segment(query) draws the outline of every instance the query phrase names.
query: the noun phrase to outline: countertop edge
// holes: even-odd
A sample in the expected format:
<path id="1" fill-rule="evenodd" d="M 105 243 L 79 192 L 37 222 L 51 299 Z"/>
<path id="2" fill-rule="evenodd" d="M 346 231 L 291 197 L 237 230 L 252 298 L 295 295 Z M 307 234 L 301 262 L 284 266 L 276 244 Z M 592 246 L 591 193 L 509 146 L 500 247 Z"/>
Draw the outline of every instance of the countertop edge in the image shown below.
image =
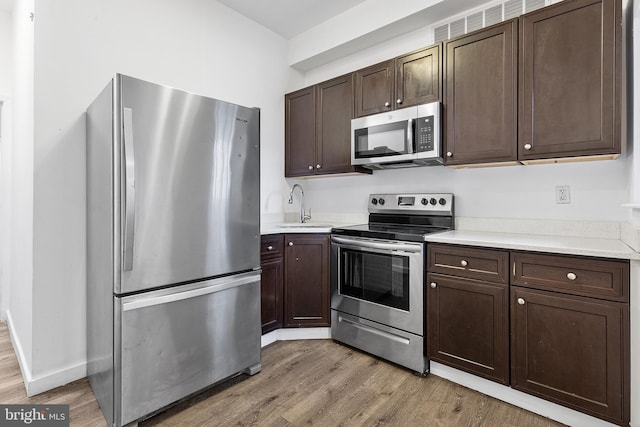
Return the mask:
<path id="1" fill-rule="evenodd" d="M 501 249 L 529 251 L 609 258 L 635 260 L 640 260 L 640 253 L 636 252 L 622 241 L 614 239 L 590 238 L 538 235 L 530 235 L 510 233 L 453 230 L 440 233 L 434 233 L 425 237 L 425 241 L 429 243 L 442 243 Z"/>

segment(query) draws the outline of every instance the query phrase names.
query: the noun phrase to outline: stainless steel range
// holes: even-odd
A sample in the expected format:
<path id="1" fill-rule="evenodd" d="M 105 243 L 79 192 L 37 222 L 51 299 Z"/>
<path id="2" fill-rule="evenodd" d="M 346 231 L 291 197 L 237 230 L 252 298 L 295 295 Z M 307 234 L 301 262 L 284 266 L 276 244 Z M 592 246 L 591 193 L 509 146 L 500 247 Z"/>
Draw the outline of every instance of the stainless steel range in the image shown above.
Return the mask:
<path id="1" fill-rule="evenodd" d="M 424 277 L 425 235 L 454 228 L 454 198 L 452 194 L 415 193 L 411 194 L 372 194 L 369 198 L 369 223 L 333 229 L 331 238 L 332 338 L 420 373 L 428 372 L 428 362 L 424 355 Z"/>

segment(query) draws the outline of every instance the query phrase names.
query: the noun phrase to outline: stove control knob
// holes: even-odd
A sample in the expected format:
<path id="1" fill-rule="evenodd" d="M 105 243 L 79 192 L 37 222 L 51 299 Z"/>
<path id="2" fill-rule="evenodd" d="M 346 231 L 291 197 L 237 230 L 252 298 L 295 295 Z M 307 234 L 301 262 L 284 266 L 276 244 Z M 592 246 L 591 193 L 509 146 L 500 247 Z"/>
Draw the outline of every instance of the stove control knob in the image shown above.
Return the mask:
<path id="1" fill-rule="evenodd" d="M 439 200 L 439 204 L 444 206 L 446 204 L 446 200 L 444 198 L 440 198 Z"/>
<path id="2" fill-rule="evenodd" d="M 380 198 L 378 201 L 378 202 L 381 206 L 385 204 L 385 202 L 384 198 Z"/>
<path id="3" fill-rule="evenodd" d="M 421 199 L 421 204 L 423 205 L 427 205 L 429 203 L 428 199 L 424 198 Z"/>
<path id="4" fill-rule="evenodd" d="M 430 204 L 432 205 L 436 205 L 437 204 L 437 200 L 435 198 L 431 198 L 430 200 Z"/>
<path id="5" fill-rule="evenodd" d="M 378 204 L 378 200 L 376 198 L 372 198 L 371 202 L 373 205 L 377 205 Z"/>

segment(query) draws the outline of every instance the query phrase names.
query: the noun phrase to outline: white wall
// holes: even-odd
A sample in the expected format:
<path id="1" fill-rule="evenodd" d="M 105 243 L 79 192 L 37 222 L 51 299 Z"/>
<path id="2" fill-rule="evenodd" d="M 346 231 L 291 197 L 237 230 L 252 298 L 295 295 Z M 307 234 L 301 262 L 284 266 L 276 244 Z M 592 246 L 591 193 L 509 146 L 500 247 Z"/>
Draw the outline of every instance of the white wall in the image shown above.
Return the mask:
<path id="1" fill-rule="evenodd" d="M 11 113 L 12 105 L 11 101 L 13 66 L 13 28 L 12 15 L 9 11 L 0 9 L 0 61 L 3 65 L 0 69 L 0 125 L 0 321 L 6 320 L 6 311 L 8 306 L 9 292 L 9 268 L 10 240 L 9 236 L 11 228 L 9 223 L 10 197 L 10 164 L 11 152 L 10 148 L 11 130 Z"/>
<path id="2" fill-rule="evenodd" d="M 33 306 L 21 298 L 11 301 L 13 307 L 26 308 L 22 313 L 26 323 L 33 316 L 33 335 L 28 334 L 28 328 L 17 329 L 20 340 L 29 342 L 33 347 L 27 378 L 31 375 L 28 391 L 32 394 L 84 375 L 85 352 L 85 133 L 84 110 L 116 71 L 122 73 L 237 103 L 261 108 L 262 174 L 262 205 L 265 212 L 282 212 L 286 184 L 283 178 L 283 96 L 287 81 L 302 78 L 286 66 L 287 41 L 216 2 L 209 0 L 143 0 L 132 2 L 125 0 L 68 0 L 60 1 L 36 0 L 35 5 L 35 89 L 35 117 L 33 163 L 33 210 L 25 204 L 20 206 L 18 218 L 28 220 L 33 211 L 33 287 L 25 283 L 23 296 L 33 293 Z M 19 126 L 26 133 L 27 126 Z"/>
<path id="3" fill-rule="evenodd" d="M 13 100 L 13 118 L 12 122 L 10 195 L 5 195 L 10 198 L 10 236 L 3 236 L 10 238 L 9 273 L 10 297 L 7 315 L 14 345 L 25 379 L 30 379 L 30 368 L 32 363 L 33 313 L 32 271 L 33 261 L 33 154 L 34 142 L 33 138 L 34 110 L 34 29 L 33 22 L 28 18 L 33 9 L 33 0 L 15 0 L 13 12 L 14 49 Z"/>

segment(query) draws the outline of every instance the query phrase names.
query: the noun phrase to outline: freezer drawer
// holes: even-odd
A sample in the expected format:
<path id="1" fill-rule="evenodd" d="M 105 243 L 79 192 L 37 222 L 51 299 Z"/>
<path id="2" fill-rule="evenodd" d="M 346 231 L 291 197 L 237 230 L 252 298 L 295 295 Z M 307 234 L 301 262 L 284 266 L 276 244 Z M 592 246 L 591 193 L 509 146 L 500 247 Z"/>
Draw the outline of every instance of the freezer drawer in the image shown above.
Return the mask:
<path id="1" fill-rule="evenodd" d="M 261 339 L 260 310 L 260 273 L 254 272 L 144 294 L 116 299 L 116 304 L 121 303 L 120 400 L 121 409 L 120 420 L 123 425 L 136 420 L 223 379 L 250 368 L 252 373 L 260 369 Z"/>

